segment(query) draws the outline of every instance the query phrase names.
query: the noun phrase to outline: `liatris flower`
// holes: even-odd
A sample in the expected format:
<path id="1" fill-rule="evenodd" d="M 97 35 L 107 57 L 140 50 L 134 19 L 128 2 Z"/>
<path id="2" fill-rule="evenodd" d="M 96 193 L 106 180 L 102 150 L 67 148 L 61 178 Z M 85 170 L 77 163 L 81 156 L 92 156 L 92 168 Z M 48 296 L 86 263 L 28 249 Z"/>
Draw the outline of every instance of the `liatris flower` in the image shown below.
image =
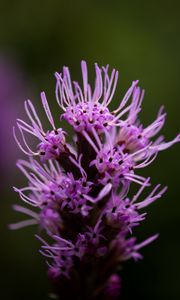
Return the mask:
<path id="1" fill-rule="evenodd" d="M 55 286 L 59 299 L 111 299 L 117 299 L 121 288 L 121 280 L 118 273 L 119 266 L 129 259 L 137 260 L 142 258 L 139 250 L 156 239 L 158 235 L 156 234 L 139 243 L 133 235 L 134 227 L 139 226 L 147 214 L 141 210 L 158 199 L 165 193 L 167 187 L 162 187 L 158 184 L 154 188 L 150 189 L 150 178 L 146 178 L 139 174 L 138 170 L 147 166 L 155 159 L 159 151 L 166 149 L 180 140 L 180 135 L 170 142 L 165 142 L 163 136 L 153 139 L 164 125 L 166 115 L 162 107 L 158 113 L 157 117 L 153 123 L 144 128 L 138 119 L 144 94 L 138 86 L 138 81 L 134 81 L 117 108 L 112 113 L 108 107 L 114 96 L 118 78 L 118 73 L 114 68 L 109 76 L 108 66 L 101 68 L 95 63 L 95 70 L 96 76 L 94 88 L 89 85 L 88 78 L 87 65 L 83 60 L 81 64 L 83 81 L 83 87 L 71 79 L 68 68 L 64 67 L 63 72 L 55 74 L 57 82 L 56 87 L 56 99 L 63 112 L 59 119 L 63 119 L 71 125 L 74 132 L 71 143 L 67 143 L 68 135 L 54 120 L 44 92 L 40 93 L 44 110 L 51 127 L 48 131 L 44 131 L 43 126 L 33 105 L 30 100 L 25 102 L 25 109 L 30 122 L 29 124 L 17 118 L 17 126 L 20 136 L 14 127 L 14 137 L 21 150 L 28 156 L 28 160 L 19 160 L 16 165 L 26 177 L 29 183 L 26 187 L 14 189 L 25 203 L 34 207 L 34 211 L 18 205 L 13 206 L 15 210 L 28 216 L 28 219 L 11 225 L 12 230 L 30 225 L 37 224 L 41 232 L 46 234 L 47 238 L 38 235 L 37 237 L 42 244 L 40 252 L 46 257 L 48 266 L 48 274 Z M 26 134 L 30 134 L 37 138 L 37 147 L 33 150 L 27 141 Z M 137 190 L 134 196 L 130 196 L 129 191 L 132 184 L 137 185 Z M 141 196 L 146 189 L 150 190 L 145 198 Z"/>

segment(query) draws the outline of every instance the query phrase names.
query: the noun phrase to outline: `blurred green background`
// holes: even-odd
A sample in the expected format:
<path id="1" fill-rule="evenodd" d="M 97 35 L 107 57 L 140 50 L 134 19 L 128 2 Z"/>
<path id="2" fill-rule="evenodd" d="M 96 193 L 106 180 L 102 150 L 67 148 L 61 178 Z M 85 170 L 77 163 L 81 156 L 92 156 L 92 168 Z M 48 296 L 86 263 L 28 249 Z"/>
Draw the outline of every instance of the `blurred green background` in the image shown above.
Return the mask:
<path id="1" fill-rule="evenodd" d="M 25 1 L 17 0 L 15 1 L 1 1 L 0 18 L 0 71 L 1 127 L 0 141 L 1 145 L 1 185 L 2 195 L 0 205 L 1 252 L 0 261 L 1 270 L 0 289 L 0 299 L 39 299 L 48 299 L 48 293 L 53 292 L 46 278 L 46 267 L 43 259 L 38 252 L 39 243 L 34 239 L 35 228 L 28 228 L 14 232 L 8 231 L 7 224 L 18 220 L 22 217 L 17 215 L 10 209 L 13 203 L 20 203 L 18 197 L 11 189 L 11 185 L 20 185 L 25 180 L 15 167 L 15 159 L 23 156 L 17 148 L 11 136 L 11 125 L 17 117 L 23 116 L 23 101 L 27 98 L 32 98 L 33 102 L 40 108 L 39 94 L 42 89 L 46 91 L 51 107 L 58 117 L 59 113 L 54 94 L 55 85 L 54 72 L 60 70 L 64 64 L 71 68 L 73 78 L 80 79 L 80 59 L 86 59 L 92 74 L 94 61 L 100 64 L 107 64 L 118 69 L 120 74 L 118 89 L 114 103 L 120 101 L 125 91 L 134 79 L 139 79 L 141 87 L 145 88 L 146 92 L 142 116 L 143 123 L 147 124 L 153 120 L 160 105 L 164 104 L 168 114 L 166 125 L 163 132 L 169 140 L 177 134 L 179 127 L 180 91 L 180 8 L 179 1 L 104 1 L 69 1 L 53 0 Z M 160 239 L 142 251 L 146 259 L 138 263 L 130 262 L 124 265 L 123 276 L 123 290 L 122 299 L 129 299 L 133 298 L 150 300 L 163 299 L 180 299 L 180 203 L 178 198 L 179 192 L 179 149 L 177 145 L 172 148 L 160 154 L 154 164 L 146 169 L 145 174 L 153 177 L 153 183 L 161 183 L 169 186 L 167 194 L 160 200 L 148 208 L 149 215 L 142 228 L 137 230 L 137 234 L 140 240 L 153 233 L 160 232 Z M 6 87 L 4 95 L 1 91 Z M 5 84 L 3 79 L 6 73 Z"/>

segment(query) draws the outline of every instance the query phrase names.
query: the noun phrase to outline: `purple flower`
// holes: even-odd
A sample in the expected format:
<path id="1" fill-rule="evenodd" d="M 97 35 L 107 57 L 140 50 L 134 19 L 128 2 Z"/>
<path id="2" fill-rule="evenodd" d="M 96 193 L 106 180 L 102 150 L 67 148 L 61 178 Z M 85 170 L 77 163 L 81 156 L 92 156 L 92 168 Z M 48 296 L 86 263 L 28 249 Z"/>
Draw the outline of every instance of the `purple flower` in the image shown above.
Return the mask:
<path id="1" fill-rule="evenodd" d="M 156 239 L 158 235 L 153 235 L 142 242 L 138 243 L 133 231 L 134 227 L 139 226 L 146 217 L 146 212 L 141 210 L 162 196 L 168 188 L 157 185 L 145 196 L 141 197 L 142 193 L 151 186 L 150 178 L 146 178 L 139 174 L 139 169 L 146 167 L 154 161 L 159 151 L 164 150 L 180 140 L 180 135 L 170 142 L 165 142 L 162 136 L 152 140 L 159 132 L 165 122 L 165 114 L 163 108 L 161 108 L 154 122 L 145 128 L 138 119 L 144 94 L 138 86 L 138 81 L 134 81 L 115 111 L 109 111 L 109 105 L 113 98 L 118 78 L 118 73 L 114 68 L 109 76 L 108 66 L 101 68 L 95 63 L 95 83 L 93 88 L 89 85 L 88 78 L 87 66 L 84 60 L 81 64 L 83 83 L 83 87 L 71 79 L 69 69 L 65 66 L 62 73 L 56 73 L 56 95 L 57 101 L 63 112 L 59 119 L 63 118 L 72 126 L 74 133 L 71 143 L 68 144 L 65 137 L 67 133 L 60 127 L 55 125 L 45 94 L 41 93 L 42 104 L 52 129 L 45 131 L 33 105 L 30 100 L 25 102 L 25 109 L 30 121 L 30 125 L 19 118 L 17 124 L 21 138 L 19 139 L 14 127 L 14 137 L 22 151 L 28 156 L 28 160 L 19 160 L 16 165 L 26 177 L 28 182 L 27 186 L 14 189 L 25 203 L 34 207 L 35 211 L 18 205 L 14 206 L 15 210 L 29 216 L 29 219 L 9 226 L 13 229 L 35 224 L 47 235 L 48 243 L 38 235 L 37 237 L 42 243 L 40 252 L 48 259 L 49 276 L 56 286 L 59 297 L 85 299 L 87 289 L 90 299 L 98 299 L 107 293 L 109 299 L 114 299 L 118 297 L 121 286 L 121 281 L 117 271 L 119 266 L 129 259 L 137 260 L 142 258 L 139 250 Z M 33 151 L 26 139 L 26 132 L 37 138 L 37 148 Z M 137 184 L 137 192 L 130 198 L 129 193 L 132 183 Z M 33 156 L 37 157 L 36 161 Z"/>
<path id="2" fill-rule="evenodd" d="M 121 286 L 121 281 L 120 277 L 116 274 L 112 274 L 108 280 L 107 282 L 104 290 L 105 294 L 107 293 L 111 298 L 112 299 L 117 299 L 119 295 Z"/>
<path id="3" fill-rule="evenodd" d="M 20 149 L 26 154 L 31 156 L 36 155 L 34 156 L 40 155 L 43 162 L 44 161 L 50 159 L 59 157 L 60 153 L 65 151 L 65 132 L 60 128 L 57 129 L 54 122 L 47 100 L 44 92 L 42 92 L 41 95 L 42 104 L 49 122 L 53 129 L 52 131 L 45 132 L 42 126 L 41 122 L 31 101 L 29 100 L 25 101 L 25 110 L 30 121 L 31 125 L 20 119 L 17 119 L 17 126 L 21 135 L 22 141 L 25 147 L 25 149 L 19 141 L 16 134 L 15 128 L 13 128 L 14 136 L 17 143 Z M 41 141 L 37 146 L 38 151 L 33 151 L 29 146 L 26 140 L 24 132 L 31 134 L 37 138 Z"/>

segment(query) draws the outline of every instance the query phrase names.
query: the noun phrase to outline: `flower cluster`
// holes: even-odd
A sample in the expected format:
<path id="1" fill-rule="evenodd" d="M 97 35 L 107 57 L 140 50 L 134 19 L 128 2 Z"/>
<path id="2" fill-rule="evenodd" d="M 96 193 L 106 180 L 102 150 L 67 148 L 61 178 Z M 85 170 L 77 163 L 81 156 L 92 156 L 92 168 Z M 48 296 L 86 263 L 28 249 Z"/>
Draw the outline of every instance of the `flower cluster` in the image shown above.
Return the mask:
<path id="1" fill-rule="evenodd" d="M 56 100 L 63 112 L 60 117 L 60 121 L 65 120 L 72 128 L 74 133 L 71 144 L 67 142 L 68 133 L 55 123 L 44 92 L 41 93 L 42 104 L 47 118 L 51 126 L 50 130 L 44 131 L 41 121 L 31 101 L 25 101 L 25 109 L 30 123 L 17 118 L 17 126 L 14 130 L 14 137 L 21 150 L 28 156 L 28 160 L 19 160 L 16 165 L 26 177 L 28 181 L 28 186 L 21 188 L 14 188 L 24 202 L 34 207 L 35 211 L 18 205 L 13 206 L 15 210 L 29 216 L 28 220 L 11 225 L 12 230 L 29 225 L 37 224 L 42 232 L 46 233 L 47 237 L 37 236 L 42 244 L 40 252 L 47 258 L 50 277 L 55 284 L 60 299 L 67 299 L 72 296 L 76 299 L 114 299 L 118 297 L 121 284 L 121 280 L 117 271 L 117 267 L 130 258 L 137 260 L 142 257 L 139 250 L 157 238 L 156 234 L 139 243 L 133 235 L 133 229 L 145 219 L 146 214 L 141 210 L 165 194 L 166 188 L 158 185 L 151 189 L 150 178 L 146 178 L 139 174 L 138 169 L 146 167 L 153 162 L 159 151 L 166 149 L 180 140 L 180 134 L 169 142 L 165 142 L 163 136 L 155 137 L 164 125 L 166 114 L 162 106 L 160 109 L 154 122 L 144 128 L 138 119 L 144 94 L 138 86 L 138 81 L 134 81 L 117 108 L 111 112 L 109 106 L 114 96 L 118 78 L 118 73 L 114 68 L 111 73 L 108 66 L 101 68 L 95 63 L 95 72 L 96 76 L 94 87 L 89 84 L 87 66 L 83 60 L 81 64 L 82 72 L 83 88 L 76 82 L 71 80 L 69 69 L 64 67 L 62 73 L 56 73 Z M 33 135 L 37 140 L 37 146 L 33 150 L 27 141 L 27 134 Z M 128 194 L 132 184 L 137 185 L 137 191 L 133 197 Z"/>

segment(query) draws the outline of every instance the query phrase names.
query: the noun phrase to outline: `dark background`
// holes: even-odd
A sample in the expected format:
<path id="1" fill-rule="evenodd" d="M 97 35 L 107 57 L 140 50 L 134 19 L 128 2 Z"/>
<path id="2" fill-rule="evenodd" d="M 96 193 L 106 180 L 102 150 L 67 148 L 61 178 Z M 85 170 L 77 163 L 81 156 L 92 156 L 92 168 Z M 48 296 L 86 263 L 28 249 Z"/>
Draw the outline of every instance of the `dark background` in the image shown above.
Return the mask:
<path id="1" fill-rule="evenodd" d="M 116 67 L 120 72 L 118 90 L 114 102 L 118 104 L 123 94 L 133 80 L 140 79 L 140 85 L 146 89 L 145 99 L 141 116 L 145 125 L 153 120 L 160 105 L 164 104 L 168 114 L 166 125 L 163 131 L 167 140 L 172 138 L 177 134 L 180 123 L 179 119 L 180 97 L 179 93 L 180 85 L 180 12 L 179 1 L 84 1 L 37 0 L 25 1 L 1 1 L 0 10 L 0 136 L 1 149 L 0 162 L 1 187 L 2 195 L 0 205 L 0 275 L 0 299 L 33 299 L 44 300 L 52 290 L 46 278 L 46 268 L 44 260 L 38 253 L 39 244 L 34 237 L 36 228 L 28 228 L 14 232 L 8 231 L 7 224 L 21 219 L 11 208 L 12 203 L 20 203 L 18 197 L 12 190 L 11 185 L 20 185 L 25 182 L 23 176 L 16 170 L 15 163 L 16 159 L 23 156 L 14 143 L 11 129 L 16 117 L 23 117 L 23 101 L 29 97 L 40 109 L 39 93 L 44 89 L 47 93 L 50 104 L 57 118 L 60 112 L 55 100 L 54 92 L 55 86 L 54 72 L 60 70 L 64 64 L 70 66 L 74 78 L 80 79 L 80 60 L 84 58 L 88 62 L 91 74 L 93 70 L 93 63 L 105 64 L 109 63 L 111 67 Z M 145 174 L 151 176 L 153 183 L 161 183 L 170 187 L 163 198 L 148 208 L 149 214 L 147 220 L 137 232 L 139 240 L 160 231 L 160 239 L 142 251 L 145 259 L 139 263 L 129 262 L 124 265 L 123 276 L 123 299 L 129 299 L 133 298 L 150 300 L 163 299 L 180 299 L 180 240 L 179 231 L 180 227 L 179 176 L 179 148 L 176 144 L 173 148 L 159 154 L 158 159 L 151 166 L 146 169 Z"/>

